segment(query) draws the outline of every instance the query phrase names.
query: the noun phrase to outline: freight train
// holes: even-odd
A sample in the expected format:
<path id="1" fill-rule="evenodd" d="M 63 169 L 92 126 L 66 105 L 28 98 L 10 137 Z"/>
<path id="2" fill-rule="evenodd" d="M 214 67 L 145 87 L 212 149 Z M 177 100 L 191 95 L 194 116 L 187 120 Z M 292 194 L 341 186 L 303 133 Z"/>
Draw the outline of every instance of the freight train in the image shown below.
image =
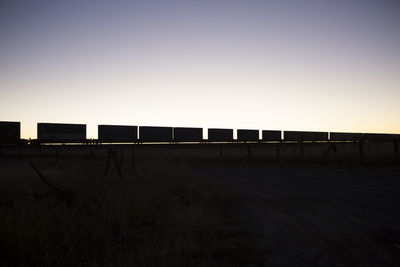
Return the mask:
<path id="1" fill-rule="evenodd" d="M 256 143 L 273 142 L 385 142 L 400 141 L 400 134 L 355 133 L 333 132 L 297 131 L 261 130 L 261 139 L 260 136 L 260 130 L 240 129 L 236 131 L 238 137 L 234 138 L 234 129 L 208 128 L 208 139 L 203 138 L 203 128 L 171 127 L 139 126 L 107 125 L 98 125 L 98 139 L 87 139 L 86 134 L 86 124 L 41 123 L 37 123 L 37 139 L 33 140 L 25 140 L 20 138 L 20 122 L 10 122 L 4 121 L 0 123 L 0 144 L 52 144 L 57 143 L 84 144 L 133 143 L 241 143 L 252 142 Z"/>

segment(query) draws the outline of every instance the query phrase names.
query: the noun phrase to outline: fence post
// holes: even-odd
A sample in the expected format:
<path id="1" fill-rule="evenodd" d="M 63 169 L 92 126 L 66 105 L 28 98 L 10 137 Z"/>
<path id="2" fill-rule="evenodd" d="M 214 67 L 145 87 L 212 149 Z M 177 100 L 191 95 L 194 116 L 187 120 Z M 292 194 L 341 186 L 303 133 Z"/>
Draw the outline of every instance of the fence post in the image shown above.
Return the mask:
<path id="1" fill-rule="evenodd" d="M 276 152 L 276 156 L 279 161 L 280 155 L 280 147 L 281 143 L 279 143 L 278 145 L 277 143 Z"/>
<path id="2" fill-rule="evenodd" d="M 364 143 L 361 139 L 359 142 L 359 150 L 361 158 L 364 159 L 364 146 L 363 145 Z"/>
<path id="3" fill-rule="evenodd" d="M 122 173 L 122 171 L 120 167 L 119 162 L 118 162 L 114 152 L 113 150 L 110 150 L 111 157 L 112 157 L 116 166 L 118 174 L 119 174 L 120 179 L 122 179 L 123 178 Z"/>
<path id="4" fill-rule="evenodd" d="M 60 192 L 63 196 L 63 191 L 53 184 L 48 181 L 43 175 L 38 168 L 34 165 L 32 161 L 29 162 L 34 171 L 35 171 L 45 184 L 46 184 L 51 188 L 58 192 L 59 194 Z"/>
<path id="5" fill-rule="evenodd" d="M 332 150 L 335 156 L 337 156 L 337 154 L 336 143 L 332 143 L 334 142 L 330 143 L 330 144 L 327 151 L 324 154 L 322 158 L 326 158 L 330 151 Z"/>
<path id="6" fill-rule="evenodd" d="M 19 158 L 22 158 L 22 153 L 21 144 L 19 144 L 18 147 Z"/>
<path id="7" fill-rule="evenodd" d="M 136 152 L 135 149 L 135 145 L 132 145 L 131 156 L 131 167 L 133 172 L 137 171 L 134 169 L 136 169 L 135 158 L 136 154 L 135 156 Z"/>
<path id="8" fill-rule="evenodd" d="M 110 162 L 111 158 L 110 148 L 109 150 L 108 148 L 107 155 L 106 166 L 104 171 L 103 174 L 103 178 L 106 177 L 106 176 L 108 172 Z"/>
<path id="9" fill-rule="evenodd" d="M 120 164 L 122 164 L 124 160 L 124 152 L 122 149 L 120 153 L 121 154 L 120 157 Z"/>
<path id="10" fill-rule="evenodd" d="M 394 140 L 394 148 L 396 157 L 399 157 L 399 142 L 396 140 Z"/>
<path id="11" fill-rule="evenodd" d="M 89 158 L 92 158 L 93 155 L 92 146 L 93 145 L 89 144 L 89 151 L 90 149 L 89 154 Z"/>
<path id="12" fill-rule="evenodd" d="M 337 156 L 337 150 L 336 143 L 332 143 L 332 147 L 334 155 Z"/>
<path id="13" fill-rule="evenodd" d="M 301 155 L 301 159 L 305 158 L 304 157 L 304 146 L 303 141 L 300 141 L 300 147 Z"/>

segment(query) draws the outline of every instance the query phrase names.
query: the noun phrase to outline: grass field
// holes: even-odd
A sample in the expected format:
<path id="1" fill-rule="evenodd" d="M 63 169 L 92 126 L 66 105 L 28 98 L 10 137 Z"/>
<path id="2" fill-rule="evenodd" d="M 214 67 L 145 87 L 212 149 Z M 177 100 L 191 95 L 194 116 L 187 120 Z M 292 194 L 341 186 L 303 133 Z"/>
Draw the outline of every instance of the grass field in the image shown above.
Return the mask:
<path id="1" fill-rule="evenodd" d="M 129 149 L 116 149 L 116 153 L 107 155 L 107 149 L 100 147 L 91 155 L 85 150 L 71 148 L 55 153 L 59 147 L 50 147 L 42 154 L 17 154 L 0 157 L 0 262 L 5 266 L 237 266 L 397 266 L 400 261 L 400 167 L 397 161 L 371 161 L 321 162 L 288 160 L 274 161 L 248 158 L 238 159 L 207 159 L 155 157 L 136 155 L 135 160 Z"/>
<path id="2" fill-rule="evenodd" d="M 218 186 L 185 172 L 162 163 L 137 165 L 133 171 L 131 164 L 120 155 L 115 154 L 117 160 L 109 159 L 107 173 L 107 157 L 90 158 L 67 158 L 41 157 L 17 159 L 4 157 L 0 159 L 0 262 L 5 266 L 239 266 L 244 264 L 249 243 L 240 232 L 236 231 L 230 213 L 235 201 L 234 194 L 225 186 Z M 30 161 L 50 184 L 49 186 L 32 167 Z M 122 177 L 118 171 L 119 166 Z"/>

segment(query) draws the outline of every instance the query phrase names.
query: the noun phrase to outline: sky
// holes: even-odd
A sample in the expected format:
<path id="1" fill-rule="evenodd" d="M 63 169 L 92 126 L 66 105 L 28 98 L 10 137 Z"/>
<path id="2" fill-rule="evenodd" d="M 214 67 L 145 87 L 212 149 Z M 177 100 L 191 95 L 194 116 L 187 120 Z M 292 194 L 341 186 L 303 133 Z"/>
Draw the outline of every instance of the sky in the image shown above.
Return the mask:
<path id="1" fill-rule="evenodd" d="M 400 133 L 400 0 L 307 0 L 301 1 L 275 0 L 129 1 L 61 1 L 1 0 L 0 5 L 0 121 L 21 121 L 21 138 L 36 138 L 36 122 L 87 123 L 87 138 L 97 138 L 97 124 L 157 126 L 211 127 L 252 129 Z"/>

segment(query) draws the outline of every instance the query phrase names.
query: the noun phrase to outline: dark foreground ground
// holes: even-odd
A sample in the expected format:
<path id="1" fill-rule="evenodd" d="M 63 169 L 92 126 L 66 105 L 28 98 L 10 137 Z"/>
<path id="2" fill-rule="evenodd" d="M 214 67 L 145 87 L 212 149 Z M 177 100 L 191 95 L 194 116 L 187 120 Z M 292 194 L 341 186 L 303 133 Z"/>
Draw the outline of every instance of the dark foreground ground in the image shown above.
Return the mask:
<path id="1" fill-rule="evenodd" d="M 238 195 L 238 201 L 235 207 L 235 216 L 257 241 L 255 248 L 259 250 L 254 265 L 265 266 L 400 266 L 400 171 L 399 167 L 377 166 L 315 165 L 289 164 L 234 163 L 210 164 L 195 164 L 190 167 L 193 172 L 209 178 L 218 183 L 229 184 Z"/>
<path id="2" fill-rule="evenodd" d="M 92 266 L 323 266 L 400 266 L 400 166 L 370 166 L 355 164 L 272 163 L 243 161 L 168 160 L 136 160 L 132 171 L 132 162 L 117 153 L 122 178 L 119 174 L 114 161 L 110 160 L 108 174 L 104 175 L 107 157 L 87 158 L 0 158 L 1 192 L 1 258 L 7 260 L 7 266 L 26 266 L 30 263 L 40 266 L 69 266 L 73 265 Z M 31 160 L 50 181 L 69 194 L 67 200 L 44 183 L 30 165 Z"/>

